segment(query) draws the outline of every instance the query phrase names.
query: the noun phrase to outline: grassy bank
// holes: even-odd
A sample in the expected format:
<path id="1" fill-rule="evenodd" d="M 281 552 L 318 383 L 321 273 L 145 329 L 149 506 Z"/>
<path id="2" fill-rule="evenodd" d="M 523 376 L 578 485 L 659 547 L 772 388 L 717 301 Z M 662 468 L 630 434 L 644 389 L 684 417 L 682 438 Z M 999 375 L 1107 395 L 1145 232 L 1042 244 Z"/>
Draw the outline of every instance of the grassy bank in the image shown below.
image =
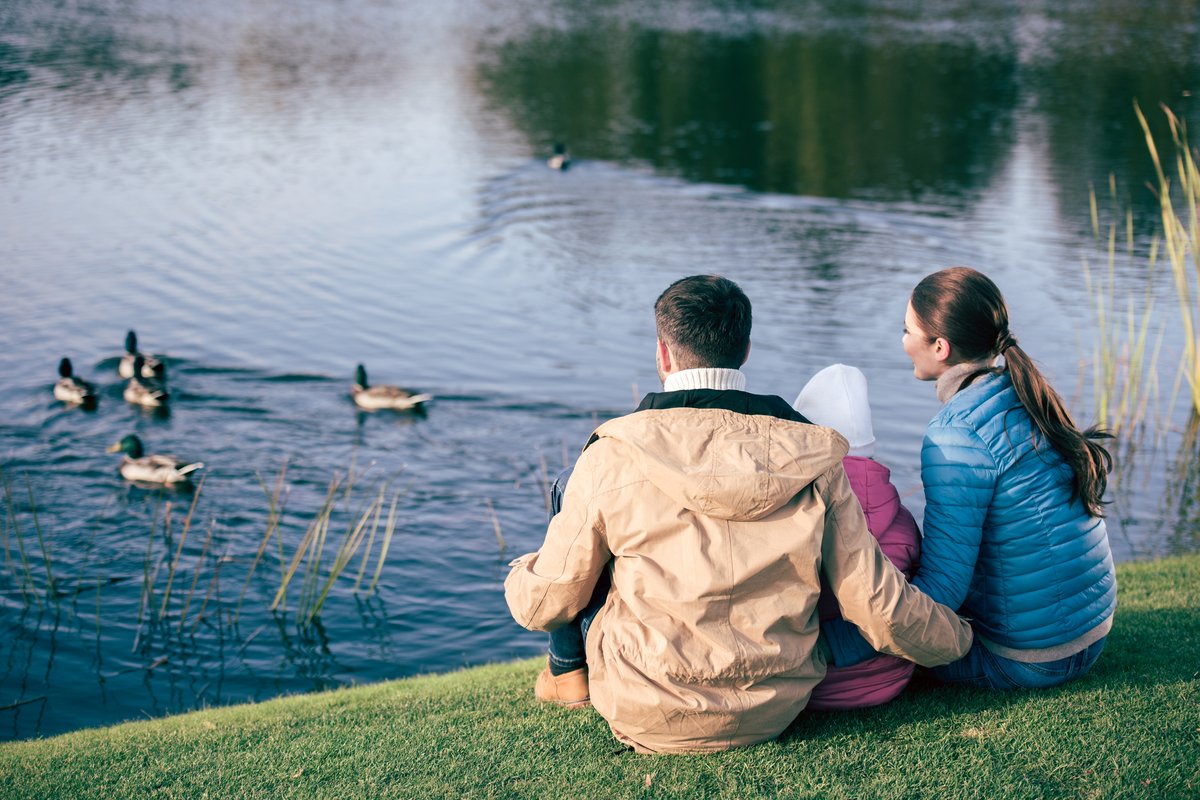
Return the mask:
<path id="1" fill-rule="evenodd" d="M 901 698 L 882 708 L 854 713 L 805 713 L 780 740 L 743 750 L 704 756 L 645 757 L 622 750 L 594 711 L 572 712 L 536 704 L 530 692 L 540 661 L 530 661 L 78 732 L 49 739 L 0 745 L 0 796 L 7 797 L 555 797 L 1103 797 L 1199 797 L 1200 793 L 1200 556 L 1121 566 L 1120 610 L 1106 650 L 1093 673 L 1066 688 L 1040 692 L 990 693 L 915 683 Z"/>

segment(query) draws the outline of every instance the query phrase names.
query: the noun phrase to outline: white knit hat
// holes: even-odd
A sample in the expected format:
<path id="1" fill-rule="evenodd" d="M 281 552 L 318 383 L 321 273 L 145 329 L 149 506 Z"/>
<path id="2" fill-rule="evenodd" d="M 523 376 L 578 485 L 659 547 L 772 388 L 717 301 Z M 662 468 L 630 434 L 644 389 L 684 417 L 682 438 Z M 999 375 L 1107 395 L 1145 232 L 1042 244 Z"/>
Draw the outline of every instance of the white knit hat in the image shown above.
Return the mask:
<path id="1" fill-rule="evenodd" d="M 834 429 L 847 438 L 849 445 L 849 455 L 869 457 L 873 456 L 875 439 L 873 432 L 872 418 L 868 397 L 867 379 L 860 369 L 839 363 L 825 368 L 814 375 L 801 391 L 792 406 L 813 423 Z"/>

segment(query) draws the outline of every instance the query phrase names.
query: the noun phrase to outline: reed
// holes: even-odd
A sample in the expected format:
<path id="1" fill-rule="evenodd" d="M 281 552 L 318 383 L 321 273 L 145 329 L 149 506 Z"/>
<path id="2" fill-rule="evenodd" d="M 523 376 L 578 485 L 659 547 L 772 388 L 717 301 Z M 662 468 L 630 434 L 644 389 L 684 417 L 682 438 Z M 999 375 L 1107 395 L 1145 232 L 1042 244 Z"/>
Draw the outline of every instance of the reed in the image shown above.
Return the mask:
<path id="1" fill-rule="evenodd" d="M 196 562 L 193 572 L 192 581 L 187 595 L 180 612 L 180 617 L 178 625 L 178 632 L 182 633 L 194 593 L 215 531 L 215 520 L 210 522 L 208 533 Z"/>
<path id="2" fill-rule="evenodd" d="M 546 513 L 549 514 L 552 508 L 552 495 L 551 484 L 546 460 L 544 454 L 539 453 L 540 484 L 543 496 Z"/>
<path id="3" fill-rule="evenodd" d="M 300 598 L 297 604 L 296 615 L 297 622 L 303 624 L 311 620 L 305 614 L 315 600 L 317 582 L 319 578 L 321 561 L 331 521 L 331 515 L 327 513 L 323 518 L 319 527 L 318 535 L 314 539 L 306 561 L 306 570 L 305 579 L 301 589 Z"/>
<path id="4" fill-rule="evenodd" d="M 217 593 L 218 601 L 218 615 L 219 613 L 219 578 L 222 566 L 227 561 L 227 549 L 218 559 L 211 578 L 210 579 L 201 606 L 191 629 L 193 634 L 205 617 L 205 613 L 210 601 L 214 594 L 214 589 Z"/>
<path id="5" fill-rule="evenodd" d="M 4 515 L 0 516 L 0 538 L 2 538 L 5 562 L 5 566 L 12 575 L 13 580 L 15 584 L 21 592 L 23 597 L 25 593 L 23 577 L 19 571 L 16 563 L 12 556 L 9 535 L 9 519 L 10 515 L 6 512 Z"/>
<path id="6" fill-rule="evenodd" d="M 1184 348 L 1180 372 L 1189 390 L 1191 408 L 1200 412 L 1200 343 L 1197 339 L 1197 328 L 1200 323 L 1200 292 L 1193 286 L 1200 276 L 1200 221 L 1196 212 L 1200 203 L 1200 171 L 1197 167 L 1197 154 L 1188 142 L 1186 126 L 1165 104 L 1161 106 L 1167 120 L 1174 150 L 1173 157 L 1175 187 L 1167 173 L 1145 116 L 1135 101 L 1134 109 L 1144 133 L 1148 150 L 1155 169 L 1162 227 L 1162 246 L 1172 271 L 1174 287 L 1179 304 Z M 1180 211 L 1176 207 L 1175 196 L 1179 197 Z"/>
<path id="7" fill-rule="evenodd" d="M 188 513 L 185 518 L 175 556 L 169 567 L 167 581 L 158 615 L 160 621 L 166 615 L 171 595 L 175 574 L 178 567 L 189 531 L 198 500 L 202 490 L 206 476 L 203 476 L 193 496 Z"/>
<path id="8" fill-rule="evenodd" d="M 1118 222 L 1110 222 L 1103 234 L 1095 190 L 1091 188 L 1089 195 L 1093 236 L 1106 241 L 1108 267 L 1099 275 L 1094 275 L 1088 258 L 1083 258 L 1083 276 L 1096 321 L 1097 332 L 1093 342 L 1092 381 L 1097 422 L 1104 428 L 1115 435 L 1141 425 L 1145 419 L 1151 398 L 1158 395 L 1157 362 L 1166 327 L 1161 326 L 1152 350 L 1148 351 L 1150 325 L 1154 310 L 1152 283 L 1157 260 L 1158 244 L 1156 239 L 1151 245 L 1144 289 L 1140 294 L 1118 290 L 1116 276 L 1118 256 Z M 1135 259 L 1132 212 L 1127 210 L 1124 215 L 1125 254 L 1122 259 L 1132 265 Z M 1110 194 L 1114 204 L 1118 202 L 1114 178 L 1110 176 Z M 1125 295 L 1124 307 L 1118 302 L 1118 295 Z M 1122 217 L 1118 208 L 1113 216 Z"/>
<path id="9" fill-rule="evenodd" d="M 18 579 L 18 585 L 22 594 L 23 602 L 28 603 L 30 598 L 40 605 L 40 601 L 37 597 L 36 588 L 28 558 L 25 551 L 23 538 L 20 532 L 18 521 L 12 494 L 11 482 L 7 473 L 2 473 L 3 478 L 6 506 L 9 524 L 13 538 L 16 542 L 21 569 Z"/>
<path id="10" fill-rule="evenodd" d="M 37 507 L 31 483 L 26 475 L 25 481 L 29 499 L 29 505 L 32 521 L 43 558 L 46 574 L 46 590 L 48 599 L 57 596 L 56 582 L 53 575 L 52 563 L 50 551 L 41 528 L 37 512 Z"/>
<path id="11" fill-rule="evenodd" d="M 309 623 L 318 615 L 334 583 L 354 556 L 362 542 L 368 520 L 374 515 L 377 519 L 379 509 L 384 501 L 384 489 L 381 488 L 378 498 L 370 504 L 362 514 L 352 532 L 348 531 L 340 545 L 323 587 L 308 613 L 307 618 Z"/>
<path id="12" fill-rule="evenodd" d="M 322 507 L 309 525 L 303 538 L 298 546 L 288 567 L 281 579 L 280 585 L 269 609 L 274 612 L 282 607 L 286 612 L 286 596 L 288 587 L 300 566 L 305 560 L 305 556 L 332 509 L 341 480 L 337 475 L 331 481 Z"/>
<path id="13" fill-rule="evenodd" d="M 366 546 L 360 562 L 359 568 L 353 588 L 353 592 L 357 594 L 361 585 L 373 546 L 379 523 L 383 505 L 384 489 L 381 488 L 379 500 L 376 507 L 371 529 Z"/>
<path id="14" fill-rule="evenodd" d="M 152 573 L 150 565 L 152 560 L 154 545 L 158 523 L 158 516 L 161 509 L 161 494 L 155 506 L 143 561 L 143 582 L 137 615 L 134 641 L 132 651 L 136 652 L 139 642 L 145 613 L 153 605 L 153 587 L 157 572 L 157 565 Z M 169 500 L 166 505 L 166 513 L 169 518 L 171 505 Z"/>
<path id="15" fill-rule="evenodd" d="M 493 524 L 494 532 L 501 553 L 506 550 L 507 545 L 502 533 L 500 521 L 496 513 L 490 497 L 485 502 L 489 512 L 491 520 Z"/>
<path id="16" fill-rule="evenodd" d="M 239 621 L 242 604 L 252 578 L 274 533 L 280 540 L 280 555 L 281 579 L 283 574 L 282 537 L 278 534 L 279 524 L 282 517 L 282 510 L 280 504 L 280 498 L 288 465 L 285 459 L 276 482 L 274 492 L 269 492 L 260 474 L 256 473 L 259 484 L 268 500 L 268 521 L 264 535 L 258 546 L 256 553 L 240 592 L 234 615 L 234 626 Z"/>
<path id="17" fill-rule="evenodd" d="M 368 589 L 368 593 L 375 592 L 382 571 L 383 565 L 387 556 L 396 526 L 396 509 L 401 492 L 397 491 L 393 497 L 389 512 L 387 523 L 385 527 L 385 532 L 376 566 L 371 583 Z"/>

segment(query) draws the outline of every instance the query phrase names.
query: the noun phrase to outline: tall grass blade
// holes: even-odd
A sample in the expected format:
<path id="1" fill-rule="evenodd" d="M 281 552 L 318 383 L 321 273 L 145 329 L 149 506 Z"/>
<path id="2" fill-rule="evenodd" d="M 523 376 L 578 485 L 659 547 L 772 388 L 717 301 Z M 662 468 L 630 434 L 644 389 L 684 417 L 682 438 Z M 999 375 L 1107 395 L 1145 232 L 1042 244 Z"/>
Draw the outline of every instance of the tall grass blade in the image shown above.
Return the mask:
<path id="1" fill-rule="evenodd" d="M 23 599 L 26 603 L 30 597 L 40 606 L 41 602 L 37 595 L 32 573 L 24 546 L 23 538 L 20 532 L 12 493 L 11 484 L 8 474 L 3 474 L 6 504 L 13 537 L 17 544 L 18 554 L 21 564 L 22 573 L 20 582 Z"/>
<path id="2" fill-rule="evenodd" d="M 502 534 L 500 521 L 496 513 L 491 498 L 484 500 L 488 509 L 493 526 L 496 539 L 501 552 L 506 551 L 506 542 Z"/>
<path id="3" fill-rule="evenodd" d="M 241 607 L 252 578 L 263 556 L 273 534 L 277 531 L 281 517 L 281 511 L 279 505 L 279 501 L 288 464 L 285 458 L 273 493 L 269 492 L 260 474 L 256 473 L 260 486 L 268 500 L 268 520 L 265 533 L 259 545 L 239 596 L 234 615 L 234 626 L 239 621 Z"/>
<path id="4" fill-rule="evenodd" d="M 332 505 L 340 484 L 340 478 L 335 476 L 330 483 L 324 503 L 321 509 L 307 528 L 305 535 L 298 546 L 292 559 L 281 579 L 280 585 L 270 607 L 271 612 L 279 609 L 281 604 L 285 604 L 287 589 L 296 572 L 305 559 L 305 555 L 309 549 Z"/>
<path id="5" fill-rule="evenodd" d="M 218 594 L 219 601 L 219 578 L 222 567 L 228 556 L 228 547 L 218 559 L 211 578 L 206 589 L 205 596 L 199 609 L 192 627 L 193 634 L 205 617 L 207 608 L 215 590 Z"/>
<path id="6" fill-rule="evenodd" d="M 382 508 L 385 495 L 385 488 L 381 487 L 379 496 L 376 502 L 375 512 L 369 536 L 360 563 L 354 586 L 352 591 L 357 594 L 361 585 L 373 546 L 382 512 Z"/>
<path id="7" fill-rule="evenodd" d="M 310 622 L 318 615 L 334 583 L 344 570 L 357 551 L 365 534 L 367 522 L 373 515 L 378 521 L 378 512 L 385 496 L 382 489 L 379 497 L 366 508 L 352 532 L 348 532 L 339 548 L 324 585 L 308 615 Z"/>
<path id="8" fill-rule="evenodd" d="M 181 635 L 187 619 L 188 613 L 198 580 L 203 568 L 206 557 L 215 532 L 215 520 L 211 520 L 209 530 L 195 565 L 191 582 L 188 593 L 181 609 L 178 631 Z"/>
<path id="9" fill-rule="evenodd" d="M 161 496 L 160 494 L 155 506 L 143 561 L 143 582 L 141 595 L 138 608 L 133 651 L 136 652 L 143 623 L 143 616 L 152 605 L 153 599 L 153 583 L 150 565 L 152 557 L 158 522 L 158 516 L 161 509 Z"/>
<path id="10" fill-rule="evenodd" d="M 387 556 L 396 525 L 396 510 L 400 494 L 398 490 L 394 495 L 391 504 L 382 544 L 374 573 L 368 592 L 371 593 L 375 591 L 382 571 L 383 565 Z"/>
<path id="11" fill-rule="evenodd" d="M 37 507 L 29 477 L 25 475 L 25 480 L 29 499 L 30 511 L 38 542 L 42 553 L 46 572 L 46 590 L 48 599 L 57 595 L 56 583 L 53 575 L 51 554 L 41 528 L 37 512 Z"/>
<path id="12" fill-rule="evenodd" d="M 203 476 L 195 491 L 189 510 L 185 518 L 175 556 L 169 567 L 167 582 L 158 616 L 160 620 L 166 615 L 171 595 L 174 578 L 177 570 L 188 535 L 195 510 L 207 476 Z"/>

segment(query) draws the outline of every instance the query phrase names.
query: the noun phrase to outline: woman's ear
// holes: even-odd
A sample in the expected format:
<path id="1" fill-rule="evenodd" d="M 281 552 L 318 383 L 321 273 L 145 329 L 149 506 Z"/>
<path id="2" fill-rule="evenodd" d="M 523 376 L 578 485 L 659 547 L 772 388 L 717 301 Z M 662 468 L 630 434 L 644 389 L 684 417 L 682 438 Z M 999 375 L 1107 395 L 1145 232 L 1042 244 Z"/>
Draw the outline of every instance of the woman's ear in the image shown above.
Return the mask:
<path id="1" fill-rule="evenodd" d="M 945 362 L 950 358 L 951 352 L 951 346 L 948 340 L 941 337 L 937 337 L 934 342 L 934 349 L 933 353 L 936 360 L 940 362 Z"/>

